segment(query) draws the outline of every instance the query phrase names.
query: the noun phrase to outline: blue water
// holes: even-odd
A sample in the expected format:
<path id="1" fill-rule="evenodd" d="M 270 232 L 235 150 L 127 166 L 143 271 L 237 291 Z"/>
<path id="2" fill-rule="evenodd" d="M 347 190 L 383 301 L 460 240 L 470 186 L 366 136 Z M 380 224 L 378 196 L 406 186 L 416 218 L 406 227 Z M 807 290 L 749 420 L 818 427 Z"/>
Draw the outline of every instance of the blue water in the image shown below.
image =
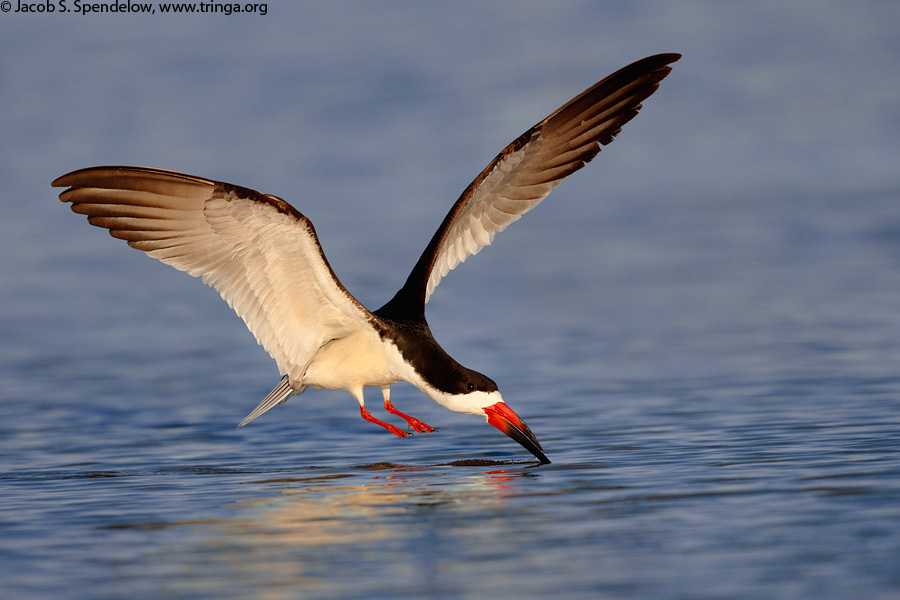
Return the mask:
<path id="1" fill-rule="evenodd" d="M 9 598 L 896 598 L 900 593 L 900 117 L 898 3 L 887 2 L 665 3 L 657 0 L 614 7 L 592 2 L 332 3 L 317 8 L 271 2 L 266 16 L 0 15 L 0 384 L 0 582 Z M 686 56 L 619 139 L 538 208 L 442 282 L 427 310 L 436 337 L 455 358 L 497 380 L 505 399 L 536 432 L 553 464 L 537 466 L 523 449 L 477 418 L 446 412 L 406 384 L 393 387 L 394 404 L 441 430 L 400 440 L 361 420 L 354 400 L 345 393 L 312 390 L 241 429 L 235 426 L 279 380 L 274 365 L 215 292 L 90 227 L 58 202 L 48 182 L 75 167 L 117 163 L 162 167 L 218 178 L 283 196 L 313 219 L 335 272 L 365 304 L 377 306 L 392 295 L 455 197 L 502 146 L 584 87 L 634 59 L 665 50 Z"/>

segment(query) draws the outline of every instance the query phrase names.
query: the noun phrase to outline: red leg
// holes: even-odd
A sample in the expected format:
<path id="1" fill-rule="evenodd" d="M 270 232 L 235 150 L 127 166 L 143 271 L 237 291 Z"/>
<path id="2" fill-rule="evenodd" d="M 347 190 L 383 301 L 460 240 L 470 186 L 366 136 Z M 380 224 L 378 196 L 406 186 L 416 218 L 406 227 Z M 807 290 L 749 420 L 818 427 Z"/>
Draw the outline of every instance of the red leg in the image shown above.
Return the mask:
<path id="1" fill-rule="evenodd" d="M 367 410 L 364 406 L 361 406 L 361 415 L 363 419 L 381 426 L 401 438 L 412 434 L 405 432 L 394 426 L 374 418 Z"/>
<path id="2" fill-rule="evenodd" d="M 417 419 L 409 416 L 398 410 L 393 406 L 388 396 L 385 396 L 384 403 L 385 409 L 390 413 L 399 416 L 407 421 L 409 427 L 411 427 L 419 433 L 432 432 L 436 431 L 436 429 Z"/>

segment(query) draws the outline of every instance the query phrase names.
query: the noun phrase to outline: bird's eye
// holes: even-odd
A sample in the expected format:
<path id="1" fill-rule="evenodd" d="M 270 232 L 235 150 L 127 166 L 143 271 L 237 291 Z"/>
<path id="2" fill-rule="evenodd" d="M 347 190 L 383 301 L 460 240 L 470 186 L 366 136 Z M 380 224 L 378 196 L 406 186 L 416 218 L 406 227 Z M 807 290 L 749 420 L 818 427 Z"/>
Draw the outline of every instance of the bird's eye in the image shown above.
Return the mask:
<path id="1" fill-rule="evenodd" d="M 467 385 L 467 389 L 470 393 L 471 392 L 475 391 L 476 387 L 477 386 L 473 383 L 469 382 Z"/>

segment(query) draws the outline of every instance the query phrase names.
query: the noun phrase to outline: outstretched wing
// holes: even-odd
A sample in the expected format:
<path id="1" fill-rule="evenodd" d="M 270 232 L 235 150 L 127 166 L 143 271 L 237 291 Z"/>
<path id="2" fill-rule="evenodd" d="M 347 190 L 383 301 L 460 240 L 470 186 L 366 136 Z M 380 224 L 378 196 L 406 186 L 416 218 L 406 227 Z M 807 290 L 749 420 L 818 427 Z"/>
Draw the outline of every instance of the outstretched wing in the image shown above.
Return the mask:
<path id="1" fill-rule="evenodd" d="M 246 324 L 261 345 L 268 351 L 295 390 L 301 385 L 305 370 L 319 348 L 330 340 L 345 337 L 375 317 L 345 289 L 334 274 L 325 257 L 311 221 L 282 199 L 241 187 L 177 173 L 138 167 L 97 167 L 75 171 L 53 181 L 53 187 L 69 187 L 59 195 L 62 201 L 71 203 L 73 212 L 87 215 L 90 224 L 110 230 L 111 235 L 161 261 L 202 280 L 216 289 Z"/>
<path id="2" fill-rule="evenodd" d="M 655 92 L 659 83 L 672 70 L 667 65 L 680 59 L 680 54 L 661 54 L 640 60 L 612 74 L 573 99 L 507 146 L 466 189 L 447 215 L 414 268 L 404 286 L 387 307 L 376 312 L 390 314 L 391 310 L 420 310 L 442 278 L 452 269 L 493 241 L 494 236 L 536 206 L 565 178 L 585 165 L 600 151 L 600 145 L 609 145 L 625 123 L 638 114 L 642 101 Z"/>

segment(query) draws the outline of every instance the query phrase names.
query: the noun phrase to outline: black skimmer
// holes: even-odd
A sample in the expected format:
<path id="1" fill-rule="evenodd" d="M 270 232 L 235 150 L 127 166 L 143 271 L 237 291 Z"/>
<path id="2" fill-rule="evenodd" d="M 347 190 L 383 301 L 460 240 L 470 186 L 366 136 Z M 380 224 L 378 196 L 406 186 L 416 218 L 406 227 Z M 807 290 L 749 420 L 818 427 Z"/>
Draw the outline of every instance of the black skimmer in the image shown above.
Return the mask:
<path id="1" fill-rule="evenodd" d="M 362 417 L 401 437 L 411 434 L 372 416 L 365 407 L 363 387 L 376 386 L 382 390 L 385 410 L 404 419 L 417 433 L 435 431 L 430 426 L 395 409 L 390 400 L 389 386 L 402 380 L 411 383 L 441 406 L 456 412 L 479 415 L 526 448 L 543 463 L 549 463 L 538 440 L 521 418 L 504 403 L 495 381 L 454 361 L 434 340 L 425 317 L 425 305 L 437 285 L 450 270 L 491 243 L 495 235 L 541 202 L 562 180 L 585 165 L 638 113 L 642 101 L 654 93 L 680 54 L 661 54 L 642 59 L 612 74 L 580 94 L 508 145 L 473 181 L 454 204 L 395 297 L 372 312 L 348 292 L 331 269 L 310 220 L 283 199 L 238 186 L 174 172 L 138 167 L 99 167 L 76 170 L 53 181 L 53 187 L 66 187 L 59 197 L 90 222 L 150 256 L 201 279 L 220 293 L 277 363 L 283 378 L 267 397 L 238 426 L 242 426 L 309 387 L 347 390 L 359 403 Z"/>

